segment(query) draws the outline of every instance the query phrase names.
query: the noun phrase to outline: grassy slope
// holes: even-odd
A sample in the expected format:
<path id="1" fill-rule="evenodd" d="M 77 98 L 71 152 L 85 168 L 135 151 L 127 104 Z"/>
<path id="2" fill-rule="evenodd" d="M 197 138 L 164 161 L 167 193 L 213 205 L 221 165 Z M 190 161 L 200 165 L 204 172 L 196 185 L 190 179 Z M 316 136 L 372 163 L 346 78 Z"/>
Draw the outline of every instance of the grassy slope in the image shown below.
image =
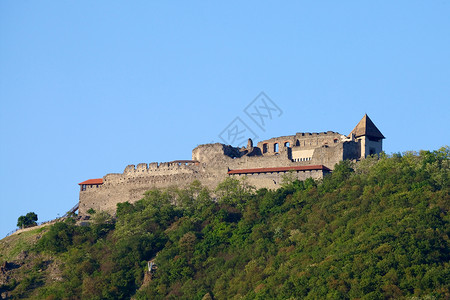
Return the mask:
<path id="1" fill-rule="evenodd" d="M 45 232 L 49 228 L 43 227 L 38 228 L 22 232 L 17 232 L 1 240 L 0 241 L 0 261 L 11 261 L 16 260 L 18 255 L 24 251 L 29 251 L 32 247 L 37 241 Z"/>

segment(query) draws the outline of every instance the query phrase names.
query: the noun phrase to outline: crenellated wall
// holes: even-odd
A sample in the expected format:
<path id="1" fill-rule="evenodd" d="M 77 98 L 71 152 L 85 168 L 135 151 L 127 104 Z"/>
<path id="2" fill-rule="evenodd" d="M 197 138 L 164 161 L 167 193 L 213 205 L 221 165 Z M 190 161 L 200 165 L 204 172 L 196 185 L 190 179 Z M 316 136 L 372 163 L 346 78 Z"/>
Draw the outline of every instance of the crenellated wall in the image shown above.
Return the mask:
<path id="1" fill-rule="evenodd" d="M 238 148 L 218 143 L 201 145 L 192 150 L 192 160 L 183 160 L 159 163 L 155 162 L 127 166 L 122 173 L 111 173 L 103 176 L 103 184 L 88 186 L 80 191 L 80 198 L 79 213 L 84 216 L 89 208 L 107 211 L 114 214 L 117 203 L 126 201 L 134 202 L 142 198 L 145 192 L 153 188 L 164 188 L 172 186 L 183 187 L 191 184 L 194 180 L 198 180 L 205 186 L 212 190 L 228 176 L 236 177 L 247 176 L 249 183 L 258 188 L 278 188 L 285 172 L 276 172 L 252 173 L 246 175 L 232 174 L 228 175 L 228 171 L 233 170 L 289 167 L 315 165 L 322 165 L 326 167 L 320 170 L 300 168 L 295 168 L 297 178 L 301 180 L 311 177 L 317 179 L 321 178 L 338 163 L 345 159 L 355 160 L 364 157 L 364 153 L 375 147 L 377 152 L 381 152 L 381 142 L 375 144 L 368 140 L 354 139 L 353 135 L 348 137 L 332 131 L 318 133 L 298 133 L 294 135 L 278 137 L 259 142 L 255 148 L 250 138 L 247 147 Z"/>
<path id="2" fill-rule="evenodd" d="M 220 144 L 199 145 L 193 152 L 193 161 L 180 161 L 161 163 L 141 163 L 137 165 L 128 165 L 121 174 L 115 173 L 108 174 L 103 177 L 103 183 L 95 188 L 88 188 L 80 193 L 79 213 L 83 215 L 91 208 L 114 213 L 117 203 L 128 201 L 132 203 L 142 198 L 145 192 L 153 188 L 164 188 L 172 186 L 182 187 L 191 184 L 194 180 L 198 180 L 212 191 L 222 181 L 226 178 L 229 170 L 256 168 L 285 167 L 311 164 L 313 162 L 296 162 L 291 159 L 288 151 L 282 151 L 279 155 L 251 156 L 246 148 L 242 149 Z M 249 175 L 249 182 L 257 187 L 277 188 L 282 179 L 283 173 Z M 299 173 L 299 180 L 311 177 L 320 179 L 323 175 L 322 171 L 303 171 Z"/>
<path id="3" fill-rule="evenodd" d="M 142 163 L 136 165 L 128 165 L 122 174 L 113 173 L 103 176 L 103 183 L 96 188 L 87 187 L 85 191 L 80 191 L 80 200 L 79 213 L 83 215 L 90 208 L 112 212 L 115 210 L 117 203 L 127 201 L 134 202 L 142 198 L 145 191 L 154 188 L 161 188 L 173 186 L 185 186 L 197 179 L 201 180 L 207 177 L 203 167 L 201 167 L 199 162 L 192 161 L 188 162 L 182 162 L 150 163 L 151 164 Z"/>

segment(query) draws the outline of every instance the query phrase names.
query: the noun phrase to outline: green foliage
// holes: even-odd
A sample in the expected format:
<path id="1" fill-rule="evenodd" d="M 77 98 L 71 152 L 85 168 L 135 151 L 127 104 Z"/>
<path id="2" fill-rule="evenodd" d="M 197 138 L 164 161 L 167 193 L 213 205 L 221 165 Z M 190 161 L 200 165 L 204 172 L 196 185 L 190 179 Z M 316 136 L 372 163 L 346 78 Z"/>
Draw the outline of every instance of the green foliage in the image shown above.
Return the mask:
<path id="1" fill-rule="evenodd" d="M 33 212 L 29 212 L 24 216 L 20 216 L 18 219 L 17 226 L 20 228 L 25 228 L 32 227 L 37 225 L 36 222 L 38 219 L 38 215 Z"/>
<path id="2" fill-rule="evenodd" d="M 227 177 L 223 182 L 219 183 L 216 189 L 216 192 L 219 197 L 219 201 L 226 204 L 240 207 L 246 203 L 251 195 L 255 188 L 248 183 L 247 177 L 244 177 L 239 180 L 231 177 Z"/>
<path id="3" fill-rule="evenodd" d="M 27 288 L 37 290 L 40 298 L 129 299 L 132 295 L 137 299 L 216 299 L 240 298 L 247 299 L 367 299 L 404 298 L 445 299 L 450 297 L 449 234 L 449 147 L 432 152 L 426 151 L 389 156 L 371 157 L 358 163 L 342 162 L 337 165 L 333 173 L 321 181 L 286 179 L 279 190 L 255 190 L 244 181 L 229 178 L 219 185 L 216 191 L 217 201 L 213 200 L 208 191 L 197 182 L 185 189 L 151 190 L 137 203 L 123 203 L 118 205 L 116 218 L 104 215 L 87 227 L 80 227 L 66 223 L 56 223 L 38 242 L 36 252 L 54 252 L 63 262 L 63 281 L 44 286 L 30 283 Z M 148 260 L 155 260 L 158 267 L 150 282 L 137 291 L 142 282 Z"/>

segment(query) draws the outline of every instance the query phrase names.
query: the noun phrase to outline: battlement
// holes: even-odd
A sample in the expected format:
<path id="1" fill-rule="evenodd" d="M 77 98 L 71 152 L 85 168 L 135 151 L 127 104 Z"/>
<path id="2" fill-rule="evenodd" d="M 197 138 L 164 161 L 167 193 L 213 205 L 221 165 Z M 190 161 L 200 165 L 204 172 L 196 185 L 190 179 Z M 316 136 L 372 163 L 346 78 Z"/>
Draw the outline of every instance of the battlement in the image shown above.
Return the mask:
<path id="1" fill-rule="evenodd" d="M 347 136 L 334 131 L 320 132 L 298 132 L 294 135 L 280 136 L 258 142 L 255 148 L 250 138 L 246 147 L 236 147 L 219 143 L 197 145 L 192 151 L 192 160 L 176 160 L 168 162 L 157 162 L 133 164 L 126 166 L 122 173 L 110 173 L 99 179 L 93 179 L 80 183 L 80 203 L 79 208 L 80 214 L 84 214 L 89 208 L 114 212 L 117 203 L 128 201 L 133 202 L 139 200 L 147 190 L 154 188 L 163 188 L 172 186 L 183 187 L 198 179 L 204 186 L 212 190 L 228 176 L 248 176 L 249 183 L 258 188 L 277 188 L 283 174 L 288 170 L 294 170 L 298 179 L 314 178 L 319 179 L 333 170 L 335 164 L 345 159 L 358 160 L 370 154 L 379 154 L 382 150 L 382 141 L 384 137 L 366 114 L 352 132 Z"/>
<path id="2" fill-rule="evenodd" d="M 296 133 L 295 137 L 300 138 L 306 136 L 306 137 L 317 136 L 322 136 L 337 135 L 341 135 L 337 132 L 332 131 L 328 131 L 326 132 L 300 132 Z"/>
<path id="3" fill-rule="evenodd" d="M 125 169 L 123 173 L 127 175 L 134 174 L 139 174 L 147 172 L 157 172 L 171 170 L 191 169 L 193 167 L 199 166 L 199 162 L 191 160 L 176 160 L 178 161 L 164 162 L 159 163 L 157 162 L 153 162 L 148 164 L 146 163 L 139 163 L 137 166 L 133 165 L 128 165 Z"/>
<path id="4" fill-rule="evenodd" d="M 175 161 L 157 163 L 159 162 L 145 163 L 139 163 L 137 166 L 132 164 L 125 167 L 123 173 L 110 173 L 104 176 L 103 181 L 106 186 L 113 184 L 118 184 L 128 182 L 131 178 L 144 177 L 149 177 L 162 176 L 169 176 L 177 174 L 191 174 L 198 171 L 201 164 L 197 161 L 189 160 L 177 160 Z"/>

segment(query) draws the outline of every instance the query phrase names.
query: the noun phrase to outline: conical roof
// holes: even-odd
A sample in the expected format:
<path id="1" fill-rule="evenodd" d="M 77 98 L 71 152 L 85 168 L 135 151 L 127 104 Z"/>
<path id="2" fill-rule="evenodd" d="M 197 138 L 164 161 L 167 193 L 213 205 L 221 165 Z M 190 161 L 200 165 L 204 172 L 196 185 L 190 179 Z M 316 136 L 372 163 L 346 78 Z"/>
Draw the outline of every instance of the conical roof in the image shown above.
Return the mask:
<path id="1" fill-rule="evenodd" d="M 364 116 L 356 126 L 351 132 L 349 136 L 354 133 L 355 137 L 366 136 L 378 139 L 382 139 L 386 138 L 383 135 L 368 116 L 366 113 Z"/>

